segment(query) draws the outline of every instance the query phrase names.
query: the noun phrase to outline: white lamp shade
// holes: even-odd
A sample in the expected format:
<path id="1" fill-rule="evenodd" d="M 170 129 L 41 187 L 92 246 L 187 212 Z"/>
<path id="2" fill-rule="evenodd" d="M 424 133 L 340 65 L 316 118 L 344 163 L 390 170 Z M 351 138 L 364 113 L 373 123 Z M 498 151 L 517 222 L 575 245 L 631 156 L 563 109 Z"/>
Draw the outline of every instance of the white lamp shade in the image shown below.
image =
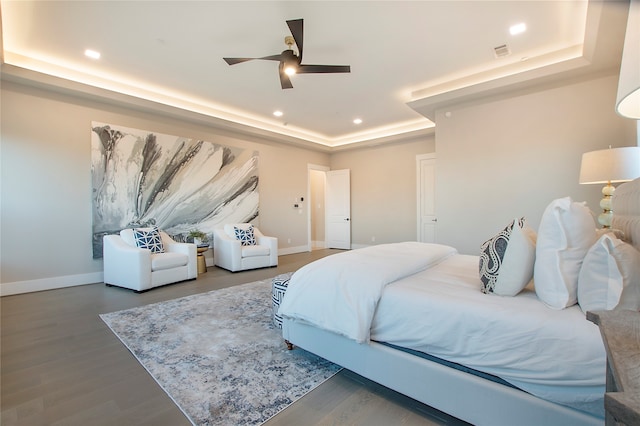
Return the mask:
<path id="1" fill-rule="evenodd" d="M 579 183 L 586 184 L 626 182 L 634 179 L 640 177 L 640 147 L 620 147 L 588 152 L 583 154 L 582 158 Z"/>
<path id="2" fill-rule="evenodd" d="M 640 120 L 640 0 L 631 0 L 622 57 L 616 102 L 616 112 L 620 115 L 629 118 Z"/>

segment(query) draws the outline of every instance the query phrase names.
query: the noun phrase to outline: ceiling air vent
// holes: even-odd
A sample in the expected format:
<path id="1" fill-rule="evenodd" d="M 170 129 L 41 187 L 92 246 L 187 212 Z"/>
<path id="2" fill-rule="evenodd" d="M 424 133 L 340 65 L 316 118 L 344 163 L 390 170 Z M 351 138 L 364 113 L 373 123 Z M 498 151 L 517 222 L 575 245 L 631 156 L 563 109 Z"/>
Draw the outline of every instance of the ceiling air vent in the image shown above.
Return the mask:
<path id="1" fill-rule="evenodd" d="M 494 54 L 496 58 L 500 58 L 504 57 L 509 56 L 511 52 L 506 44 L 502 45 L 501 45 L 494 48 Z"/>

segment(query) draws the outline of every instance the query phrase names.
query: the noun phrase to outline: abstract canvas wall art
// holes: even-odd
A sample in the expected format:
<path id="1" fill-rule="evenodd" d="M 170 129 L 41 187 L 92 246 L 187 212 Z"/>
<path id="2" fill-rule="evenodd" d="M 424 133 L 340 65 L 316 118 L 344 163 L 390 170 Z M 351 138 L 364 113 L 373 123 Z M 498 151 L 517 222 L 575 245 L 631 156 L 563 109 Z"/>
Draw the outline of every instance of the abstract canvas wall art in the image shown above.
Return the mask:
<path id="1" fill-rule="evenodd" d="M 248 222 L 257 218 L 259 213 L 258 174 L 258 152 L 221 145 L 205 141 L 168 135 L 96 122 L 92 122 L 91 134 L 92 152 L 91 158 L 93 213 L 93 258 L 102 258 L 102 239 L 104 235 L 120 232 L 123 228 L 154 225 L 182 241 L 191 230 L 197 229 L 209 234 L 226 223 Z"/>

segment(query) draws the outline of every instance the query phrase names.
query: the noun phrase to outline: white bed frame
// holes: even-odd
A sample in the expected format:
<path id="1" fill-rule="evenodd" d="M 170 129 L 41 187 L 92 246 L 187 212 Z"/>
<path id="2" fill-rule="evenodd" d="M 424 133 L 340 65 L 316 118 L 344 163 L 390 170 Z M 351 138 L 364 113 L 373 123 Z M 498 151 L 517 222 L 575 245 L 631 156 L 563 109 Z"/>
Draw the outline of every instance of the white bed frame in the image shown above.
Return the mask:
<path id="1" fill-rule="evenodd" d="M 455 417 L 475 425 L 505 426 L 520 425 L 563 425 L 604 425 L 604 419 L 564 406 L 541 399 L 518 389 L 510 387 L 374 342 L 360 344 L 355 341 L 286 317 L 283 322 L 283 336 L 289 342 L 376 382 Z M 625 206 L 631 204 L 633 211 L 617 212 L 614 196 L 614 226 L 622 229 L 632 240 L 633 245 L 640 249 L 640 218 L 639 203 L 624 201 Z M 617 196 L 640 200 L 640 178 L 615 192 Z M 615 223 L 616 214 L 620 214 L 620 223 Z"/>
<path id="2" fill-rule="evenodd" d="M 515 388 L 509 387 L 375 342 L 360 344 L 355 341 L 301 322 L 285 318 L 283 322 L 283 335 L 288 341 L 297 346 L 385 386 L 462 420 L 477 425 L 504 426 L 577 425 L 604 425 L 604 419 L 541 399 Z"/>

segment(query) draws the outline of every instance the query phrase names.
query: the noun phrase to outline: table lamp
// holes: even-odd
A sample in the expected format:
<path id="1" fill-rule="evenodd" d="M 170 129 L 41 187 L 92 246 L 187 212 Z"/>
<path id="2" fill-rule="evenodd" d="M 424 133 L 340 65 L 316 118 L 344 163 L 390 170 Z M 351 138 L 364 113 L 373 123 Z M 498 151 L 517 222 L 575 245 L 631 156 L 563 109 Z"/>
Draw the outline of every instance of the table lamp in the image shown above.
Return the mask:
<path id="1" fill-rule="evenodd" d="M 640 120 L 640 1 L 636 0 L 631 0 L 630 3 L 628 19 L 621 63 L 616 103 L 616 112 L 621 116 L 637 120 Z"/>
<path id="2" fill-rule="evenodd" d="M 615 188 L 610 184 L 630 181 L 640 176 L 640 147 L 627 147 L 613 148 L 609 147 L 609 149 L 600 150 L 583 153 L 582 157 L 579 184 L 606 184 L 602 190 L 603 198 L 599 204 L 603 211 L 598 217 L 598 222 L 605 228 L 610 228 L 613 215 L 611 200 Z"/>

